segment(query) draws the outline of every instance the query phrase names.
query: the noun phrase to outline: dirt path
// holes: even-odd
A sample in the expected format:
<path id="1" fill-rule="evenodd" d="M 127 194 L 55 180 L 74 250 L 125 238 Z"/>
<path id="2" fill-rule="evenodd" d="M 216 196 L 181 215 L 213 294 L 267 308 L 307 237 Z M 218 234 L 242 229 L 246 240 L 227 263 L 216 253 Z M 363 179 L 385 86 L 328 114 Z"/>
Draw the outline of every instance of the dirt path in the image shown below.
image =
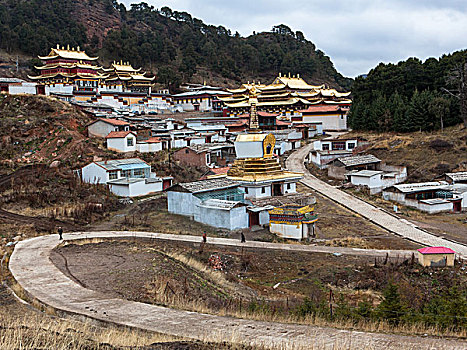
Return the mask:
<path id="1" fill-rule="evenodd" d="M 360 349 L 370 348 L 379 349 L 466 349 L 467 342 L 459 340 L 441 340 L 437 338 L 408 336 L 339 330 L 331 328 L 292 324 L 285 324 L 217 316 L 171 309 L 110 297 L 104 294 L 84 288 L 64 275 L 50 260 L 51 251 L 61 242 L 51 236 L 43 236 L 19 242 L 11 257 L 9 267 L 14 277 L 27 293 L 41 302 L 65 314 L 81 315 L 89 318 L 121 325 L 139 328 L 146 330 L 194 339 L 214 341 L 235 341 L 252 345 L 281 346 L 285 348 L 302 349 L 316 348 L 329 349 L 337 347 L 351 348 L 356 346 Z M 165 236 L 141 232 L 102 232 L 96 233 L 65 234 L 65 240 L 128 237 L 154 238 Z M 262 246 L 266 243 L 251 242 Z"/>

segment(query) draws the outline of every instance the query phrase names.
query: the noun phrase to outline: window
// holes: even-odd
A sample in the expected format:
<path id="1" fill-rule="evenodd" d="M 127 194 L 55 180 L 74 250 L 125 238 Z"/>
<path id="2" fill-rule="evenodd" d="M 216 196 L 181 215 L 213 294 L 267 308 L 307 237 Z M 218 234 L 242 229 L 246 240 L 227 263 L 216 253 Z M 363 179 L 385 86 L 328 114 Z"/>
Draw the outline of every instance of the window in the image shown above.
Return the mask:
<path id="1" fill-rule="evenodd" d="M 329 150 L 329 144 L 323 144 L 322 147 L 323 150 Z"/>
<path id="2" fill-rule="evenodd" d="M 127 178 L 131 176 L 131 171 L 129 170 L 123 170 L 121 174 L 122 174 L 122 177 L 126 177 Z"/>
<path id="3" fill-rule="evenodd" d="M 288 183 L 286 188 L 289 190 L 291 189 L 291 185 L 292 184 Z"/>
<path id="4" fill-rule="evenodd" d="M 134 141 L 133 138 L 127 138 L 127 146 L 130 147 L 134 145 Z"/>
<path id="5" fill-rule="evenodd" d="M 144 170 L 142 169 L 135 169 L 133 172 L 133 176 L 136 177 L 144 177 Z"/>
<path id="6" fill-rule="evenodd" d="M 265 193 L 266 192 L 266 188 L 264 187 L 262 187 L 261 192 L 261 193 Z"/>
<path id="7" fill-rule="evenodd" d="M 245 187 L 245 194 L 248 194 L 249 192 L 248 193 L 248 189 L 249 188 Z"/>
<path id="8" fill-rule="evenodd" d="M 186 148 L 185 153 L 188 154 L 189 152 L 188 148 L 187 150 Z"/>
<path id="9" fill-rule="evenodd" d="M 112 171 L 110 172 L 109 173 L 109 180 L 114 180 L 118 178 L 118 172 L 116 171 Z"/>
<path id="10" fill-rule="evenodd" d="M 351 150 L 355 148 L 355 143 L 348 143 L 348 149 Z"/>

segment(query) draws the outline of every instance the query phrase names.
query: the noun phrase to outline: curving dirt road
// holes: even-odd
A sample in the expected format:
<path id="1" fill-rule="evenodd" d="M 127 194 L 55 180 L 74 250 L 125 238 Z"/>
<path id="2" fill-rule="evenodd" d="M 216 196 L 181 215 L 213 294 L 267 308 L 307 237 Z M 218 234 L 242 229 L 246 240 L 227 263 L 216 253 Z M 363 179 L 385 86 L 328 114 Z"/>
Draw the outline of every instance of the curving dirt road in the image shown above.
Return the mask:
<path id="1" fill-rule="evenodd" d="M 320 180 L 311 174 L 306 168 L 304 164 L 304 160 L 312 148 L 312 143 L 299 149 L 290 155 L 286 161 L 287 170 L 304 173 L 304 177 L 301 182 L 316 191 L 336 202 L 357 213 L 390 232 L 394 233 L 416 242 L 429 246 L 443 246 L 451 248 L 461 257 L 467 258 L 467 245 L 445 239 L 418 228 L 404 220 L 397 217 L 386 212 L 381 209 L 342 191 Z"/>
<path id="2" fill-rule="evenodd" d="M 337 348 L 360 349 L 467 349 L 467 342 L 459 340 L 443 340 L 436 338 L 408 336 L 340 330 L 331 328 L 258 321 L 211 315 L 172 309 L 110 297 L 98 292 L 85 288 L 64 275 L 50 260 L 51 252 L 60 242 L 55 234 L 22 241 L 17 244 L 11 257 L 9 267 L 15 279 L 28 294 L 42 303 L 55 309 L 60 314 L 78 316 L 151 331 L 187 338 L 208 341 L 234 341 L 246 344 L 280 347 L 284 349 L 333 349 Z M 64 235 L 65 240 L 99 239 L 106 238 L 137 238 L 168 239 L 171 235 L 143 232 L 89 232 L 85 233 L 69 233 Z M 211 243 L 242 245 L 238 241 L 222 239 L 207 239 Z M 256 242 L 248 242 L 262 245 L 262 249 L 268 249 L 268 243 Z M 297 245 L 282 245 L 286 250 Z M 190 237 L 198 242 L 200 237 Z"/>

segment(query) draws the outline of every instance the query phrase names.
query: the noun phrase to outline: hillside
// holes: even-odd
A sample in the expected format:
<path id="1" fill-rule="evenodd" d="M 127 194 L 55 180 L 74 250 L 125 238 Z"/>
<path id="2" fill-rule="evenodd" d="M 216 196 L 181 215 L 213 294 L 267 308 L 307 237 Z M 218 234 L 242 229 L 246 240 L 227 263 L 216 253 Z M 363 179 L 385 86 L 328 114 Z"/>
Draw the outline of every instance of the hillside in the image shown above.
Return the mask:
<path id="1" fill-rule="evenodd" d="M 344 136 L 349 137 L 362 137 L 370 142 L 370 147 L 365 151 L 376 156 L 385 162 L 391 165 L 403 165 L 408 167 L 409 182 L 430 181 L 446 172 L 459 171 L 467 171 L 467 129 L 463 129 L 460 125 L 436 132 L 391 133 L 352 132 Z"/>
<path id="2" fill-rule="evenodd" d="M 9 172 L 13 169 L 32 163 L 39 163 L 50 164 L 54 161 L 59 161 L 65 166 L 76 167 L 92 160 L 94 155 L 101 156 L 108 153 L 98 146 L 98 140 L 88 139 L 85 134 L 85 126 L 93 119 L 68 103 L 44 96 L 17 96 L 9 95 L 0 97 L 0 174 Z"/>
<path id="3" fill-rule="evenodd" d="M 102 65 L 115 60 L 124 60 L 157 74 L 159 83 L 176 88 L 182 81 L 204 82 L 226 86 L 234 86 L 247 80 L 271 81 L 279 72 L 299 74 L 311 83 L 326 83 L 333 87 L 348 89 L 353 82 L 336 71 L 330 59 L 300 32 L 295 32 L 285 25 L 275 26 L 271 31 L 243 37 L 224 27 L 209 25 L 185 12 L 177 12 L 165 7 L 159 10 L 144 3 L 132 4 L 129 9 L 115 1 L 107 0 L 29 0 L 16 2 L 5 0 L 0 0 L 0 53 L 0 74 L 24 76 L 37 60 L 36 56 L 47 54 L 49 48 L 58 44 L 83 47 L 91 54 L 100 55 Z M 16 73 L 15 62 L 19 57 L 20 70 Z"/>

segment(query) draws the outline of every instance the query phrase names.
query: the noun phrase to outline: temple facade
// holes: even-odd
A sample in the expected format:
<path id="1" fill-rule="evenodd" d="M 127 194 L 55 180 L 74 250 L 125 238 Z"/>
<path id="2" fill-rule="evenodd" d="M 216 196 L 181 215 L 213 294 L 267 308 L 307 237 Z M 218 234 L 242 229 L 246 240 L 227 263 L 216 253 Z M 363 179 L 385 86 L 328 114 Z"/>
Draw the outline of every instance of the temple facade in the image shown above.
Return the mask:
<path id="1" fill-rule="evenodd" d="M 56 48 L 52 48 L 47 56 L 38 56 L 43 62 L 42 66 L 34 67 L 40 71 L 40 75 L 36 76 L 29 76 L 30 79 L 39 83 L 39 93 L 46 94 L 46 86 L 48 92 L 67 93 L 71 93 L 75 91 L 88 92 L 92 93 L 96 92 L 105 85 L 105 80 L 109 75 L 101 73 L 102 67 L 96 64 L 98 57 L 91 57 L 79 48 L 61 47 L 58 44 Z"/>
<path id="2" fill-rule="evenodd" d="M 108 76 L 105 80 L 106 89 L 111 91 L 122 92 L 133 92 L 151 94 L 151 87 L 155 79 L 155 76 L 146 76 L 146 72 L 141 72 L 141 68 L 137 69 L 133 68 L 129 62 L 116 62 L 114 61 L 109 68 L 102 68 L 102 73 Z"/>
<path id="3" fill-rule="evenodd" d="M 256 107 L 258 111 L 272 113 L 277 113 L 285 116 L 300 115 L 299 111 L 307 109 L 309 106 L 321 104 L 330 104 L 342 106 L 344 108 L 350 107 L 351 101 L 349 98 L 350 92 L 338 92 L 337 90 L 328 88 L 324 85 L 311 85 L 307 83 L 298 75 L 292 75 L 285 76 L 280 74 L 271 84 L 267 85 L 253 82 L 244 84 L 239 89 L 227 90 L 233 95 L 226 97 L 220 97 L 220 99 L 228 110 L 231 116 L 238 116 L 249 112 L 251 104 L 249 102 L 253 90 L 254 96 L 257 100 Z"/>

